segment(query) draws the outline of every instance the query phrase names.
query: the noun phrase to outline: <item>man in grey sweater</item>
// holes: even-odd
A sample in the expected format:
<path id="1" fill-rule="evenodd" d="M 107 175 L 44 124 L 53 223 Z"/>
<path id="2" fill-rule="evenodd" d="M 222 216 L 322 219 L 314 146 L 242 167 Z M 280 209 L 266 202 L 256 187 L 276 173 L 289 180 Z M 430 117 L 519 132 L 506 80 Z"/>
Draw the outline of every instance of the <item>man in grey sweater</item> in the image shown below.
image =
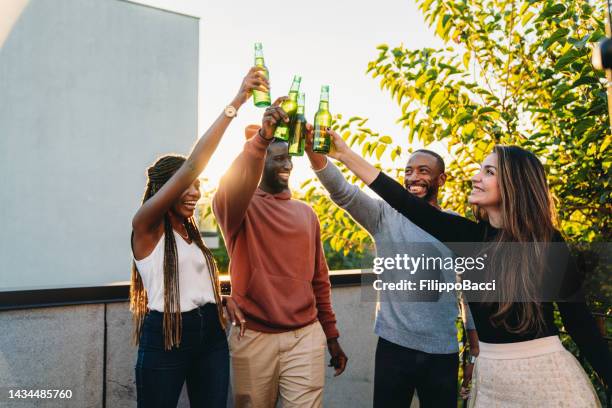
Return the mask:
<path id="1" fill-rule="evenodd" d="M 375 359 L 374 408 L 408 407 L 416 389 L 421 407 L 457 407 L 458 353 L 457 331 L 455 323 L 458 315 L 457 295 L 451 292 L 442 295 L 437 301 L 421 302 L 409 301 L 394 291 L 382 290 L 379 294 L 378 312 L 376 316 L 375 332 L 379 337 Z M 394 258 L 398 255 L 452 257 L 452 253 L 441 243 L 396 211 L 383 201 L 370 197 L 357 186 L 348 183 L 338 168 L 323 155 L 314 153 L 307 147 L 307 152 L 313 169 L 334 202 L 346 211 L 372 235 L 376 245 L 377 258 Z M 405 170 L 405 188 L 438 209 L 438 191 L 446 179 L 443 159 L 434 152 L 422 149 L 413 153 L 408 160 Z M 469 310 L 464 314 L 473 356 L 478 354 L 478 341 Z M 418 270 L 412 275 L 404 270 L 391 269 L 383 271 L 386 281 L 395 281 L 420 275 Z M 444 282 L 456 282 L 455 273 L 451 268 L 439 271 Z M 470 377 L 472 367 L 468 367 L 467 372 Z"/>

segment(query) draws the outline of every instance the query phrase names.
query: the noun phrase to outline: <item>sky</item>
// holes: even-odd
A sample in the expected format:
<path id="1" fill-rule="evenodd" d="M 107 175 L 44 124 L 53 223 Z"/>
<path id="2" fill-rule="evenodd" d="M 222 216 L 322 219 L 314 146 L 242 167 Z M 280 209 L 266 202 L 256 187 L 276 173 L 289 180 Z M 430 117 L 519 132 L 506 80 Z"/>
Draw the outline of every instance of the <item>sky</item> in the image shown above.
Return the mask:
<path id="1" fill-rule="evenodd" d="M 230 2 L 201 0 L 137 0 L 135 2 L 200 17 L 199 105 L 198 120 L 199 136 L 203 133 L 235 95 L 245 74 L 253 64 L 253 43 L 262 41 L 266 64 L 270 72 L 272 99 L 287 94 L 294 74 L 302 75 L 301 90 L 306 93 L 306 116 L 311 123 L 318 106 L 320 86 L 324 84 L 330 85 L 330 110 L 333 114 L 342 113 L 345 117 L 358 116 L 369 117 L 368 127 L 407 146 L 407 130 L 394 123 L 400 116 L 400 108 L 390 98 L 388 93 L 380 90 L 378 81 L 366 75 L 367 64 L 378 56 L 377 44 L 388 43 L 391 47 L 402 44 L 410 49 L 441 46 L 431 29 L 424 24 L 422 15 L 412 0 L 310 0 L 299 3 L 290 3 L 276 0 L 260 1 L 236 0 Z M 240 152 L 244 141 L 244 127 L 251 123 L 260 123 L 264 109 L 256 108 L 250 99 L 239 111 L 203 174 L 209 181 L 209 186 L 215 186 L 233 158 Z M 295 158 L 290 184 L 293 189 L 312 176 L 307 156 Z"/>

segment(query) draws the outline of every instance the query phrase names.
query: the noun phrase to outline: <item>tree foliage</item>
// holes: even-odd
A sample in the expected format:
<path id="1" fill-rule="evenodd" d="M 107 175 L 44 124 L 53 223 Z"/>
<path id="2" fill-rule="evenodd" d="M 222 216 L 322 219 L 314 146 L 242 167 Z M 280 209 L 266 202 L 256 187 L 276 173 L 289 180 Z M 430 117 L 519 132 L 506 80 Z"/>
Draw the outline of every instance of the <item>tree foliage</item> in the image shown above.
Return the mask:
<path id="1" fill-rule="evenodd" d="M 515 144 L 531 150 L 543 160 L 557 204 L 562 230 L 572 241 L 610 241 L 610 142 L 609 122 L 603 73 L 594 70 L 590 61 L 590 46 L 604 36 L 603 7 L 594 8 L 587 0 L 555 1 L 469 0 L 416 0 L 425 20 L 444 43 L 444 48 L 411 49 L 403 45 L 392 47 L 385 44 L 378 46 L 378 56 L 368 64 L 367 72 L 402 110 L 398 121 L 406 130 L 406 134 L 394 137 L 379 134 L 367 127 L 367 119 L 357 116 L 343 121 L 339 114 L 333 127 L 357 150 L 380 165 L 382 160 L 393 165 L 386 169 L 399 177 L 406 158 L 397 142 L 399 137 L 407 137 L 410 143 L 417 139 L 426 144 L 439 140 L 445 144 L 452 159 L 447 165 L 449 180 L 443 192 L 442 205 L 469 216 L 467 201 L 471 176 L 495 144 Z M 323 195 L 317 199 L 314 208 L 325 222 L 326 234 L 334 249 L 362 250 L 367 240 L 358 233 L 361 229 L 353 223 L 345 220 Z M 321 187 L 309 181 L 311 195 Z M 352 183 L 356 178 L 346 174 Z"/>
<path id="2" fill-rule="evenodd" d="M 604 1 L 595 6 L 588 0 L 541 1 L 529 0 L 415 0 L 425 19 L 443 43 L 443 47 L 415 49 L 402 45 L 391 46 L 384 44 L 377 47 L 378 56 L 368 64 L 367 72 L 402 110 L 397 122 L 406 130 L 406 134 L 393 137 L 379 134 L 367 127 L 367 118 L 353 117 L 344 121 L 339 114 L 334 127 L 350 144 L 373 162 L 391 164 L 386 170 L 399 179 L 406 159 L 398 142 L 406 136 L 409 143 L 418 140 L 426 144 L 438 141 L 446 145 L 451 161 L 446 163 L 449 179 L 443 191 L 442 206 L 471 217 L 466 197 L 471 188 L 469 179 L 495 144 L 515 144 L 534 152 L 543 161 L 557 206 L 561 229 L 572 242 L 610 242 L 610 189 L 611 141 L 604 73 L 592 69 L 590 46 L 604 37 Z M 347 232 L 347 227 L 340 217 L 329 217 L 330 207 L 324 198 L 314 206 L 319 215 L 331 221 L 326 226 L 338 249 L 352 245 L 337 235 L 350 237 L 359 227 Z M 606 311 L 612 291 L 608 275 L 596 277 L 600 299 L 608 303 L 595 305 Z M 353 242 L 355 249 L 364 248 Z M 352 183 L 356 178 L 347 175 Z"/>
<path id="3" fill-rule="evenodd" d="M 609 240 L 610 186 L 610 135 L 603 73 L 593 71 L 588 44 L 601 40 L 604 34 L 603 10 L 594 8 L 585 0 L 565 1 L 561 4 L 550 1 L 435 1 L 417 1 L 426 20 L 445 43 L 446 48 L 410 50 L 402 46 L 391 49 L 385 45 L 379 46 L 379 57 L 368 65 L 368 71 L 402 108 L 402 117 L 398 120 L 408 129 L 410 141 L 416 136 L 425 143 L 445 141 L 453 159 L 449 167 L 452 179 L 461 181 L 453 184 L 445 199 L 448 205 L 465 213 L 468 170 L 475 168 L 491 150 L 494 144 L 515 144 L 528 148 L 544 160 L 552 189 L 557 199 L 563 230 L 575 240 Z"/>

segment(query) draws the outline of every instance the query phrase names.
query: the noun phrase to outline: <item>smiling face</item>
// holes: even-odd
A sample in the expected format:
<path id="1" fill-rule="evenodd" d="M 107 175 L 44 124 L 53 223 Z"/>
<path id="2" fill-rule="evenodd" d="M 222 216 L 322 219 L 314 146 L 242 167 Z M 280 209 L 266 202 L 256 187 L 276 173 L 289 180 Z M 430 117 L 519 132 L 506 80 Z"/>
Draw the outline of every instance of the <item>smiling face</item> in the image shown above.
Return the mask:
<path id="1" fill-rule="evenodd" d="M 196 179 L 181 195 L 179 199 L 174 203 L 171 209 L 172 212 L 179 217 L 187 219 L 193 216 L 195 211 L 197 201 L 201 198 L 200 185 L 200 180 Z"/>
<path id="2" fill-rule="evenodd" d="M 446 176 L 439 163 L 437 158 L 429 154 L 421 152 L 416 152 L 410 156 L 405 169 L 404 185 L 407 190 L 416 196 L 427 201 L 437 201 L 438 190 L 445 182 Z"/>
<path id="3" fill-rule="evenodd" d="M 478 173 L 471 179 L 472 183 L 472 190 L 468 198 L 468 202 L 473 205 L 477 205 L 482 208 L 488 208 L 499 207 L 501 202 L 501 196 L 498 177 L 499 171 L 497 153 L 491 153 L 484 160 Z"/>
<path id="4" fill-rule="evenodd" d="M 268 146 L 267 151 L 261 186 L 266 191 L 273 193 L 279 192 L 288 188 L 290 174 L 293 168 L 291 157 L 288 153 L 288 144 L 285 142 L 274 142 Z"/>

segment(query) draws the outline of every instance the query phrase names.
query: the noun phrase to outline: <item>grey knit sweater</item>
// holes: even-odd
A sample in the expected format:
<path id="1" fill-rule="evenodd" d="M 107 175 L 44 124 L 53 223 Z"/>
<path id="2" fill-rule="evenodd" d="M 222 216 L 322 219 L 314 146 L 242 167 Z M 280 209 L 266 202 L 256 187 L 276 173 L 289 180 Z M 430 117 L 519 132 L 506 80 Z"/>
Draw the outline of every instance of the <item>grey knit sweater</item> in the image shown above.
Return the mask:
<path id="1" fill-rule="evenodd" d="M 452 253 L 441 243 L 399 213 L 383 201 L 371 197 L 354 185 L 349 184 L 335 165 L 328 160 L 327 166 L 315 173 L 328 192 L 332 200 L 351 215 L 353 219 L 368 231 L 376 243 L 376 257 L 395 257 L 399 254 L 451 257 Z M 458 351 L 457 331 L 455 324 L 458 313 L 457 293 L 451 292 L 442 294 L 437 301 L 420 302 L 408 301 L 406 297 L 392 291 L 380 291 L 374 332 L 379 336 L 395 344 L 433 354 L 450 354 Z M 410 278 L 405 270 L 385 270 L 385 281 L 398 281 L 405 277 Z M 445 269 L 438 272 L 441 281 L 454 282 L 456 278 L 453 270 Z M 475 329 L 468 308 L 466 329 Z M 414 277 L 421 272 L 416 271 Z"/>

